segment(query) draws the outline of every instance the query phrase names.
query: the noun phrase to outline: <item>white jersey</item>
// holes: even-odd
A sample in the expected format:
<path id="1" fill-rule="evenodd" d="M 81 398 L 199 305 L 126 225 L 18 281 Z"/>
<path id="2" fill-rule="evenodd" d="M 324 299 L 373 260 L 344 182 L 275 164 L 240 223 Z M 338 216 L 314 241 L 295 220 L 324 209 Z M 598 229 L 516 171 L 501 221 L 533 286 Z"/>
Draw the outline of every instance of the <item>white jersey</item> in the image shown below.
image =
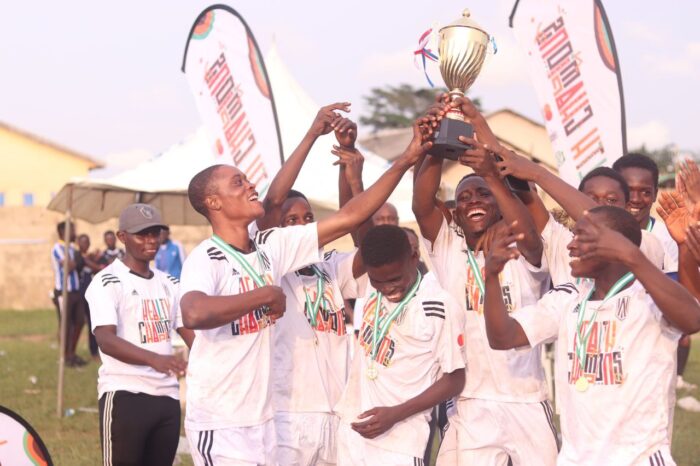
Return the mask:
<path id="1" fill-rule="evenodd" d="M 548 398 L 544 372 L 541 363 L 541 347 L 503 351 L 491 349 L 487 338 L 483 313 L 483 300 L 467 258 L 467 247 L 462 233 L 448 226 L 444 219 L 434 244 L 424 239 L 440 284 L 466 309 L 467 371 L 466 385 L 460 397 L 510 402 L 539 402 Z M 548 288 L 549 276 L 546 268 L 538 268 L 528 263 L 522 256 L 516 260 L 507 262 L 500 278 L 503 298 L 509 312 L 516 312 L 521 307 L 535 303 Z M 481 251 L 475 254 L 482 277 L 485 259 Z"/>
<path id="2" fill-rule="evenodd" d="M 173 331 L 183 326 L 177 300 L 177 279 L 156 269 L 152 269 L 153 276 L 147 279 L 134 273 L 118 258 L 97 274 L 88 287 L 85 296 L 89 304 L 92 329 L 102 326 L 116 326 L 116 336 L 138 347 L 158 354 L 169 355 L 173 353 L 171 335 Z M 157 371 L 149 366 L 126 363 L 104 353 L 99 349 L 102 362 L 98 375 L 98 398 L 105 393 L 120 390 L 142 393 L 157 396 L 167 396 L 179 400 L 179 384 L 176 378 Z"/>
<path id="3" fill-rule="evenodd" d="M 532 345 L 558 340 L 555 375 L 561 419 L 563 446 L 558 459 L 558 465 L 576 465 L 617 466 L 647 463 L 647 457 L 668 443 L 668 385 L 676 373 L 675 354 L 680 332 L 669 324 L 642 285 L 636 282 L 620 292 L 601 307 L 601 301 L 589 301 L 584 318 L 598 309 L 587 346 L 583 371 L 575 354 L 576 328 L 580 303 L 593 286 L 593 282 L 584 282 L 577 287 L 568 283 L 552 290 L 535 305 L 522 309 L 513 316 L 520 324 Z M 576 391 L 575 384 L 581 375 L 589 380 L 589 388 L 583 392 Z M 591 324 L 586 320 L 584 332 Z"/>
<path id="4" fill-rule="evenodd" d="M 567 247 L 573 238 L 573 233 L 563 225 L 558 222 L 550 215 L 549 220 L 541 234 L 544 248 L 544 254 L 552 281 L 552 285 L 555 286 L 579 281 L 571 275 L 571 271 L 570 262 L 571 258 Z M 645 256 L 657 267 L 662 270 L 665 262 L 665 254 L 664 249 L 660 240 L 650 233 L 642 229 L 642 237 L 640 249 Z"/>
<path id="5" fill-rule="evenodd" d="M 356 422 L 359 414 L 375 407 L 398 405 L 417 396 L 432 385 L 444 373 L 449 373 L 465 367 L 464 354 L 465 338 L 462 332 L 464 325 L 464 314 L 457 302 L 439 285 L 433 274 L 429 273 L 423 277 L 416 294 L 392 323 L 387 333 L 378 346 L 375 358 L 371 358 L 376 302 L 376 292 L 368 286 L 362 324 L 357 342 L 349 381 L 337 407 L 341 420 L 347 423 Z M 429 438 L 429 426 L 430 410 L 426 410 L 397 423 L 385 433 L 373 439 L 365 439 L 366 443 L 382 449 L 422 458 Z M 387 314 L 398 305 L 383 298 L 381 302 L 380 317 Z M 372 381 L 367 375 L 367 370 L 371 365 L 377 369 L 377 377 Z"/>
<path id="6" fill-rule="evenodd" d="M 671 236 L 665 223 L 661 220 L 651 217 L 650 217 L 652 224 L 651 234 L 659 239 L 663 247 L 665 255 L 662 270 L 666 273 L 678 272 L 678 245 Z"/>
<path id="7" fill-rule="evenodd" d="M 324 255 L 324 261 L 313 265 L 321 272 L 323 279 L 323 296 L 316 319 L 315 329 L 311 328 L 309 310 L 306 305 L 306 293 L 313 304 L 317 299 L 317 278 L 314 274 L 306 275 L 304 270 L 286 274 L 282 280 L 282 287 L 287 298 L 286 313 L 276 323 L 273 329 L 273 364 L 272 368 L 273 404 L 276 411 L 289 412 L 332 412 L 346 383 L 349 363 L 349 340 L 346 332 L 344 298 L 355 298 L 357 294 L 357 284 L 353 278 L 352 265 L 356 253 L 339 253 L 331 251 Z"/>
<path id="8" fill-rule="evenodd" d="M 251 309 L 249 313 L 230 323 L 214 329 L 195 330 L 196 337 L 189 358 L 187 378 L 187 411 L 185 425 L 190 430 L 208 430 L 259 425 L 271 419 L 273 414 L 270 398 L 271 330 L 263 309 Z M 302 226 L 270 229 L 256 233 L 254 237 L 255 251 L 242 255 L 252 268 L 262 275 L 266 283 L 279 286 L 284 275 L 307 265 L 322 261 L 318 246 L 317 223 Z M 195 248 L 185 261 L 181 277 L 180 296 L 192 291 L 199 291 L 211 296 L 229 296 L 244 293 L 258 288 L 253 279 L 233 257 L 221 249 L 210 239 L 206 239 Z"/>

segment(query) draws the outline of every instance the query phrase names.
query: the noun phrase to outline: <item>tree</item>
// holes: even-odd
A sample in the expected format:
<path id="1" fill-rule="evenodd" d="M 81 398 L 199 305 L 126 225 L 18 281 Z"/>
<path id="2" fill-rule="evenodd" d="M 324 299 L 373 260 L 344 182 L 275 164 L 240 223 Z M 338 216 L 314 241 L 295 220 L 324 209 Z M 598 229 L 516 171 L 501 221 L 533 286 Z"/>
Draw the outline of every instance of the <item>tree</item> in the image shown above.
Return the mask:
<path id="1" fill-rule="evenodd" d="M 661 148 L 653 150 L 651 150 L 644 145 L 630 152 L 635 153 L 643 154 L 648 156 L 654 160 L 659 168 L 660 174 L 673 174 L 675 171 L 675 165 L 687 158 L 698 159 L 698 155 L 688 151 L 680 151 L 675 144 L 668 144 Z"/>
<path id="2" fill-rule="evenodd" d="M 409 84 L 403 84 L 396 86 L 389 86 L 385 88 L 372 88 L 369 95 L 364 97 L 369 114 L 361 116 L 359 120 L 361 124 L 372 127 L 374 131 L 387 128 L 401 128 L 410 127 L 415 119 L 421 116 L 425 111 L 435 100 L 436 95 L 442 92 L 446 92 L 446 88 L 415 88 Z M 478 98 L 472 100 L 480 110 L 480 102 Z"/>

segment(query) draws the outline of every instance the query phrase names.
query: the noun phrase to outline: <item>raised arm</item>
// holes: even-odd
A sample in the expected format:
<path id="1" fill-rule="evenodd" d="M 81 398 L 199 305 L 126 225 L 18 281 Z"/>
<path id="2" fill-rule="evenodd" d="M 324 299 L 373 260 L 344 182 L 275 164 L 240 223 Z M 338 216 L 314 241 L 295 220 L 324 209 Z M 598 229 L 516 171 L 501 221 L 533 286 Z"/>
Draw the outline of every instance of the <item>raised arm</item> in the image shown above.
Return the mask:
<path id="1" fill-rule="evenodd" d="M 507 311 L 503 300 L 499 276 L 508 260 L 516 259 L 519 255 L 519 250 L 508 246 L 521 239 L 523 234 L 515 232 L 517 225 L 514 223 L 503 229 L 496 235 L 486 258 L 484 272 L 485 293 L 484 300 L 484 314 L 486 331 L 489 344 L 492 349 L 503 350 L 526 346 L 530 343 L 520 323 L 511 317 Z"/>
<path id="2" fill-rule="evenodd" d="M 286 306 L 286 298 L 281 288 L 269 285 L 236 295 L 218 296 L 212 296 L 200 291 L 191 291 L 184 294 L 181 299 L 180 304 L 184 327 L 195 330 L 211 329 L 226 325 L 249 313 L 254 309 L 259 309 L 266 306 L 269 310 L 265 313 L 273 320 L 282 316 Z"/>
<path id="3" fill-rule="evenodd" d="M 542 166 L 510 150 L 502 150 L 497 153 L 503 160 L 496 163 L 503 176 L 512 175 L 519 178 L 534 182 L 550 195 L 568 214 L 575 221 L 581 218 L 585 211 L 596 206 L 595 201 L 550 172 Z"/>
<path id="4" fill-rule="evenodd" d="M 668 277 L 645 257 L 641 250 L 621 234 L 593 221 L 587 221 L 584 225 L 577 224 L 576 236 L 581 259 L 592 258 L 607 261 L 612 261 L 624 264 L 635 276 L 641 283 L 652 298 L 666 319 L 678 329 L 684 333 L 691 334 L 700 330 L 700 304 L 683 286 Z"/>
<path id="5" fill-rule="evenodd" d="M 431 142 L 423 143 L 423 134 L 419 126 L 419 122 L 415 122 L 413 126 L 413 139 L 404 152 L 384 174 L 368 189 L 352 199 L 335 214 L 318 222 L 318 238 L 320 247 L 348 233 L 370 217 L 388 198 L 398 184 L 405 173 L 416 161 L 426 151 L 432 146 Z"/>
<path id="6" fill-rule="evenodd" d="M 528 262 L 536 266 L 541 264 L 543 246 L 541 238 L 535 226 L 534 220 L 525 206 L 515 194 L 509 189 L 501 178 L 498 171 L 494 152 L 490 150 L 490 146 L 472 138 L 459 137 L 463 143 L 470 145 L 472 149 L 466 151 L 460 157 L 460 163 L 474 169 L 475 173 L 483 177 L 496 200 L 506 225 L 515 225 L 515 232 L 518 236 L 517 245 L 519 251 Z M 479 139 L 480 133 L 475 133 Z"/>
<path id="7" fill-rule="evenodd" d="M 265 210 L 265 215 L 257 220 L 257 225 L 260 230 L 264 230 L 273 227 L 279 226 L 281 208 L 294 184 L 305 161 L 314 143 L 320 136 L 330 133 L 336 123 L 341 118 L 337 111 L 349 111 L 350 102 L 332 104 L 321 108 L 303 139 L 293 153 L 284 163 L 273 179 L 263 203 Z"/>

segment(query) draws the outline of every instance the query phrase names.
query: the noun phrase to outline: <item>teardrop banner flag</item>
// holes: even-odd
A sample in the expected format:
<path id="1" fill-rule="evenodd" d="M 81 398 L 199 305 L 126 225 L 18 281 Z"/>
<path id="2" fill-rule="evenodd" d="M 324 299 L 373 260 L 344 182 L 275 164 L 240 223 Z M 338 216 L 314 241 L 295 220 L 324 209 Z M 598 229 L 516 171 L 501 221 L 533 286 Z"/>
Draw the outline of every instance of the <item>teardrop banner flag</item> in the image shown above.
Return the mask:
<path id="1" fill-rule="evenodd" d="M 273 95 L 263 60 L 256 41 L 249 27 L 240 14 L 226 5 L 212 5 L 200 13 L 189 33 L 183 59 L 182 67 L 194 95 L 199 112 L 212 139 L 212 149 L 215 153 L 217 162 L 234 165 L 244 172 L 249 180 L 256 184 L 260 197 L 264 196 L 271 181 L 283 162 L 282 147 Z"/>
<path id="2" fill-rule="evenodd" d="M 54 466 L 46 447 L 42 440 L 29 423 L 16 413 L 8 408 L 0 406 L 0 465 L 25 466 Z"/>
<path id="3" fill-rule="evenodd" d="M 620 67 L 610 25 L 601 0 L 516 0 L 508 22 L 527 57 L 529 72 L 537 94 L 540 107 L 558 164 L 560 177 L 576 187 L 583 176 L 598 166 L 609 166 L 627 151 L 625 112 Z"/>

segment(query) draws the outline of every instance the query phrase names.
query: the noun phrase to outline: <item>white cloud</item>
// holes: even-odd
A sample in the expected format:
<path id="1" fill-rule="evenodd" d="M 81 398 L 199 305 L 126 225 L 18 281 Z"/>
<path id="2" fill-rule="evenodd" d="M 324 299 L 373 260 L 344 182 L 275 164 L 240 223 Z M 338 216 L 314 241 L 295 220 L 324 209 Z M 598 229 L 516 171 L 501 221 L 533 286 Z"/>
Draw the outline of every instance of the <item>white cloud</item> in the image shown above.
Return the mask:
<path id="1" fill-rule="evenodd" d="M 657 120 L 651 120 L 643 124 L 628 128 L 627 136 L 628 142 L 627 147 L 632 150 L 645 145 L 647 149 L 657 149 L 666 145 L 670 142 L 669 133 L 669 129 L 664 123 Z"/>

